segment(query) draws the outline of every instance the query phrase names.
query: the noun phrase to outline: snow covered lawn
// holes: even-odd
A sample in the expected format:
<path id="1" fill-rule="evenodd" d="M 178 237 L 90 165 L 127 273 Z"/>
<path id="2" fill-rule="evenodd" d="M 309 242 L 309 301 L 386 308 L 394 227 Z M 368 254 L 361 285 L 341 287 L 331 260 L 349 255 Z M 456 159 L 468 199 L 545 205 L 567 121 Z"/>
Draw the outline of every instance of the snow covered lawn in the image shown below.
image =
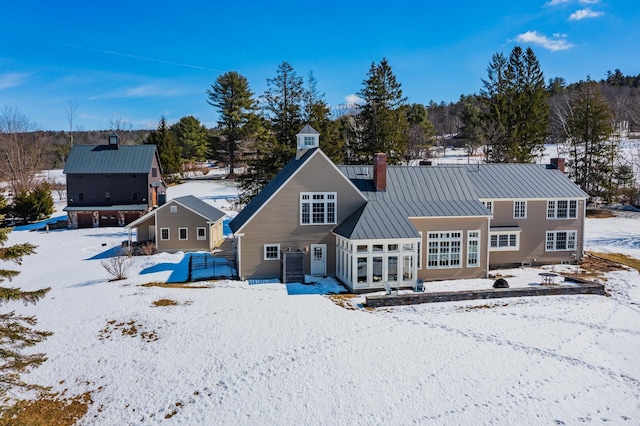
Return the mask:
<path id="1" fill-rule="evenodd" d="M 90 425 L 211 424 L 289 425 L 310 424 L 569 424 L 584 423 L 639 424 L 640 420 L 640 276 L 634 269 L 607 273 L 608 296 L 558 296 L 441 303 L 371 310 L 360 307 L 358 300 L 317 294 L 339 290 L 328 280 L 314 286 L 218 281 L 188 289 L 140 285 L 151 282 L 165 282 L 184 271 L 183 253 L 134 258 L 127 280 L 112 282 L 100 262 L 129 235 L 119 228 L 52 231 L 48 233 L 22 228 L 11 233 L 9 244 L 28 241 L 38 246 L 36 255 L 26 257 L 14 285 L 28 290 L 51 286 L 51 293 L 35 306 L 10 305 L 9 309 L 38 316 L 38 328 L 55 332 L 34 350 L 47 353 L 50 359 L 24 379 L 76 394 L 91 390 L 94 403 L 81 423 Z M 640 216 L 587 220 L 587 250 L 617 252 L 640 258 Z M 226 210 L 224 194 L 233 194 L 234 187 L 225 181 L 195 181 L 169 189 L 170 198 L 192 193 Z M 539 282 L 535 267 L 502 271 L 512 285 Z M 469 280 L 425 284 L 432 289 L 489 285 L 493 280 Z"/>

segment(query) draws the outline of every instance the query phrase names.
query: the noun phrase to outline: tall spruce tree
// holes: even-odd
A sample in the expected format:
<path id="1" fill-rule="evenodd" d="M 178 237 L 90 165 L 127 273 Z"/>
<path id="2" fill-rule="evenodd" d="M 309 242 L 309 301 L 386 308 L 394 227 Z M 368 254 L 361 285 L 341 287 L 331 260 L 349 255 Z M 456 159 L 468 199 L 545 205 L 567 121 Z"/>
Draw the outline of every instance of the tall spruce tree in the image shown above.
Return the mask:
<path id="1" fill-rule="evenodd" d="M 599 196 L 608 197 L 613 183 L 612 177 L 616 152 L 615 142 L 610 139 L 613 129 L 611 123 L 611 113 L 598 83 L 589 80 L 579 83 L 577 90 L 573 95 L 567 129 L 567 139 L 569 143 L 569 175 L 584 191 L 593 196 Z"/>
<path id="2" fill-rule="evenodd" d="M 40 386 L 26 383 L 21 380 L 20 375 L 43 363 L 47 359 L 45 354 L 30 352 L 25 355 L 24 350 L 40 342 L 53 333 L 33 329 L 37 322 L 36 317 L 20 315 L 13 312 L 0 312 L 0 418 L 11 400 L 7 393 L 11 390 L 18 388 L 26 390 L 43 390 Z M 29 243 L 25 243 L 9 246 L 5 245 L 12 228 L 0 228 L 0 260 L 4 262 L 12 262 L 20 265 L 23 257 L 35 253 L 36 246 Z M 10 302 L 21 301 L 25 303 L 35 303 L 47 294 L 50 288 L 32 291 L 22 291 L 18 288 L 12 288 L 0 286 L 0 306 Z M 10 281 L 19 274 L 19 271 L 11 269 L 0 269 L 0 283 L 6 280 Z M 0 195 L 0 211 L 3 211 L 7 201 Z"/>
<path id="3" fill-rule="evenodd" d="M 192 116 L 186 116 L 181 118 L 178 122 L 170 127 L 174 135 L 177 144 L 180 148 L 181 152 L 181 158 L 187 160 L 203 161 L 207 159 L 208 155 L 209 141 L 209 133 L 207 127 L 202 125 L 198 119 Z"/>
<path id="4" fill-rule="evenodd" d="M 542 152 L 548 134 L 549 120 L 548 92 L 545 85 L 545 80 L 538 61 L 532 49 L 528 48 L 524 52 L 521 47 L 515 46 L 508 59 L 501 53 L 494 54 L 487 70 L 489 79 L 483 81 L 484 88 L 481 93 L 484 101 L 484 122 L 488 128 L 494 128 L 494 140 L 489 140 L 489 162 L 530 162 Z"/>
<path id="5" fill-rule="evenodd" d="M 207 90 L 209 104 L 216 108 L 219 115 L 218 124 L 220 132 L 225 142 L 231 176 L 235 176 L 236 158 L 237 150 L 241 141 L 250 137 L 253 127 L 251 123 L 255 121 L 256 102 L 254 98 L 254 94 L 251 90 L 247 78 L 235 71 L 230 71 L 219 76 L 209 90 Z"/>
<path id="6" fill-rule="evenodd" d="M 374 152 L 386 152 L 389 164 L 399 164 L 404 157 L 407 147 L 407 135 L 409 127 L 405 113 L 406 99 L 402 93 L 401 87 L 391 69 L 385 57 L 379 64 L 372 64 L 368 73 L 368 78 L 363 81 L 363 87 L 358 94 L 363 101 L 357 116 L 359 136 L 359 146 L 355 147 L 357 151 L 352 158 L 360 164 L 369 164 L 372 160 Z"/>
<path id="7" fill-rule="evenodd" d="M 270 128 L 279 143 L 290 148 L 290 154 L 295 153 L 296 141 L 296 135 L 303 126 L 302 115 L 302 105 L 304 90 L 302 77 L 298 76 L 292 66 L 288 62 L 283 62 L 278 66 L 276 77 L 267 79 L 267 89 L 261 98 L 263 102 L 263 109 L 270 122 Z M 288 162 L 289 156 L 286 159 Z"/>
<path id="8" fill-rule="evenodd" d="M 320 94 L 317 89 L 317 81 L 312 71 L 308 75 L 306 87 L 303 92 L 302 101 L 303 108 L 302 119 L 303 123 L 308 124 L 320 133 L 320 147 L 325 154 L 336 164 L 340 164 L 344 162 L 343 144 L 341 139 L 338 125 L 335 121 L 331 119 L 331 111 L 324 99 L 324 93 Z"/>
<path id="9" fill-rule="evenodd" d="M 147 144 L 155 144 L 157 147 L 163 172 L 166 177 L 169 177 L 173 174 L 180 173 L 182 170 L 181 151 L 176 141 L 173 133 L 167 124 L 165 117 L 162 115 L 157 128 L 155 131 L 151 131 L 145 142 Z"/>

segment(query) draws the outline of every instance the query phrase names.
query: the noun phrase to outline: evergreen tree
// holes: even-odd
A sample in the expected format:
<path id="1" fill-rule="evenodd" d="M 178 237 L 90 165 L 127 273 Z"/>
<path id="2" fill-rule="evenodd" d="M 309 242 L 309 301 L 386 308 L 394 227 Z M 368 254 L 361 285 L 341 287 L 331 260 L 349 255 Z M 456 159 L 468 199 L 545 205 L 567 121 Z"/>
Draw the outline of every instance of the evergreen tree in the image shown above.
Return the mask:
<path id="1" fill-rule="evenodd" d="M 51 185 L 47 182 L 42 182 L 36 186 L 33 190 L 26 192 L 22 192 L 15 197 L 12 208 L 14 216 L 19 218 L 26 222 L 32 222 L 44 219 L 50 216 L 54 210 L 54 204 L 51 192 Z"/>
<path id="2" fill-rule="evenodd" d="M 253 93 L 250 89 L 248 81 L 245 77 L 234 71 L 230 71 L 218 77 L 207 93 L 209 97 L 207 102 L 216 108 L 219 115 L 218 125 L 220 132 L 220 140 L 224 139 L 224 143 L 228 156 L 228 161 L 230 168 L 230 175 L 233 176 L 236 165 L 236 152 L 241 141 L 250 137 L 252 127 L 250 122 L 255 121 L 256 104 Z"/>
<path id="3" fill-rule="evenodd" d="M 37 322 L 35 317 L 19 315 L 14 312 L 3 313 L 0 316 L 0 417 L 10 401 L 7 393 L 11 390 L 17 388 L 25 390 L 44 390 L 39 386 L 25 383 L 20 378 L 20 374 L 26 372 L 47 360 L 43 353 L 23 353 L 23 350 L 36 344 L 43 340 L 52 333 L 32 329 Z M 35 253 L 36 246 L 28 243 L 24 243 L 11 246 L 5 246 L 12 228 L 0 228 L 0 259 L 4 262 L 12 262 L 20 265 L 23 257 Z M 0 287 L 0 306 L 7 302 L 20 301 L 27 303 L 35 303 L 45 295 L 51 288 L 25 292 L 17 288 Z M 0 269 L 0 282 L 7 280 L 11 281 L 20 272 L 15 270 Z M 7 202 L 0 196 L 0 211 Z"/>
<path id="4" fill-rule="evenodd" d="M 584 191 L 593 196 L 610 197 L 616 150 L 615 142 L 611 141 L 610 137 L 613 132 L 609 107 L 602 94 L 601 89 L 598 83 L 589 80 L 580 84 L 571 101 L 571 109 L 568 121 L 567 137 L 569 144 L 569 175 Z"/>
<path id="5" fill-rule="evenodd" d="M 165 117 L 162 116 L 155 131 L 151 131 L 145 142 L 147 144 L 155 144 L 157 147 L 163 172 L 166 177 L 182 172 L 181 151 L 176 141 L 173 133 L 167 124 Z"/>
<path id="6" fill-rule="evenodd" d="M 331 111 L 324 99 L 324 94 L 319 94 L 317 88 L 317 81 L 312 71 L 308 73 L 307 85 L 303 93 L 303 111 L 302 122 L 308 124 L 320 133 L 320 147 L 325 154 L 336 164 L 341 164 L 344 160 L 343 144 L 340 135 L 338 124 L 330 118 Z"/>
<path id="7" fill-rule="evenodd" d="M 354 156 L 355 160 L 368 165 L 372 160 L 374 153 L 383 152 L 387 154 L 389 164 L 399 164 L 404 157 L 407 147 L 407 132 L 409 127 L 405 113 L 406 99 L 402 94 L 401 85 L 397 81 L 385 57 L 378 65 L 372 63 L 367 79 L 363 81 L 363 87 L 358 94 L 364 102 L 357 116 L 360 146 L 356 148 L 360 150 Z"/>
<path id="8" fill-rule="evenodd" d="M 181 159 L 188 160 L 202 161 L 207 160 L 209 144 L 209 133 L 206 126 L 202 125 L 198 119 L 192 116 L 184 116 L 178 122 L 170 127 L 174 135 L 176 142 L 181 150 Z"/>
<path id="9" fill-rule="evenodd" d="M 428 113 L 425 105 L 413 103 L 415 104 L 408 105 L 405 111 L 408 125 L 407 134 L 407 143 L 406 160 L 413 158 L 423 157 L 427 154 L 429 146 L 433 143 L 435 134 L 435 127 L 428 119 Z"/>
<path id="10" fill-rule="evenodd" d="M 303 79 L 297 75 L 291 65 L 286 62 L 284 62 L 278 66 L 276 77 L 267 79 L 267 84 L 268 88 L 262 97 L 264 104 L 263 108 L 266 115 L 270 121 L 270 128 L 279 143 L 290 148 L 282 164 L 283 166 L 295 151 L 297 141 L 295 136 L 303 127 L 302 115 Z"/>
<path id="11" fill-rule="evenodd" d="M 487 132 L 488 128 L 483 121 L 482 101 L 477 95 L 463 96 L 460 99 L 461 106 L 459 115 L 462 125 L 459 135 L 463 140 L 472 155 L 481 145 L 486 145 L 489 138 Z"/>
<path id="12" fill-rule="evenodd" d="M 548 132 L 549 118 L 548 94 L 538 60 L 530 47 L 523 51 L 521 47 L 515 46 L 508 59 L 502 53 L 494 54 L 488 69 L 488 80 L 483 80 L 484 88 L 482 94 L 485 104 L 485 123 L 498 129 L 497 140 L 491 141 L 489 160 L 495 162 L 530 162 L 542 152 Z"/>

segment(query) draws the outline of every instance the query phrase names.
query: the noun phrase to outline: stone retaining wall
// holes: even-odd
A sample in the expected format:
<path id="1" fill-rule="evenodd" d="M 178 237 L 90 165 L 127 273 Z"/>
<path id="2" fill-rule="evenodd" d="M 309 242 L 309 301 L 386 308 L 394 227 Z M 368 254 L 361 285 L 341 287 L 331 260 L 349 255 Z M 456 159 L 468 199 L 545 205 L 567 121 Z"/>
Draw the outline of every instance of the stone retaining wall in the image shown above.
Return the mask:
<path id="1" fill-rule="evenodd" d="M 366 307 L 372 307 L 395 306 L 428 303 L 484 299 L 536 296 L 567 295 L 589 294 L 598 295 L 606 295 L 604 285 L 585 281 L 586 282 L 570 285 L 554 285 L 529 287 L 498 289 L 489 289 L 462 291 L 440 292 L 408 293 L 404 293 L 389 295 L 374 295 L 366 297 Z"/>

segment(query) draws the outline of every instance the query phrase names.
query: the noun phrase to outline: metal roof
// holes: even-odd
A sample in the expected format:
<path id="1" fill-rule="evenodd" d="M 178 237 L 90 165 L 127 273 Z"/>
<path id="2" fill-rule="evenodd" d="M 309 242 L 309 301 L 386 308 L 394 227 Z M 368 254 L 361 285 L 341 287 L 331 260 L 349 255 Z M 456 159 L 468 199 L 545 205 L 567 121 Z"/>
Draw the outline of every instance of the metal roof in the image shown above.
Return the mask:
<path id="1" fill-rule="evenodd" d="M 339 168 L 369 200 L 366 204 L 349 218 L 334 229 L 336 234 L 352 239 L 405 238 L 418 238 L 419 235 L 409 218 L 430 217 L 453 217 L 490 216 L 491 214 L 478 199 L 471 183 L 466 177 L 466 172 L 462 168 L 393 166 L 388 166 L 386 179 L 387 187 L 385 191 L 376 191 L 373 182 L 373 171 L 371 166 L 339 166 Z"/>
<path id="2" fill-rule="evenodd" d="M 116 148 L 108 145 L 74 145 L 65 164 L 64 174 L 78 174 L 83 173 L 90 174 L 103 173 L 105 174 L 110 173 L 114 174 L 121 173 L 142 173 L 146 174 L 150 172 L 154 157 L 156 154 L 156 146 L 152 144 L 146 145 L 120 145 Z"/>
<path id="3" fill-rule="evenodd" d="M 547 165 L 537 164 L 483 164 L 477 165 L 461 166 L 466 169 L 469 180 L 473 183 L 476 193 L 480 199 L 537 199 L 560 198 L 588 198 L 587 194 L 570 180 L 564 173 Z"/>
<path id="4" fill-rule="evenodd" d="M 172 201 L 174 201 L 193 211 L 203 217 L 212 222 L 216 222 L 225 216 L 224 212 L 214 207 L 202 200 L 192 195 L 186 195 L 188 196 L 179 197 L 168 201 L 167 204 L 168 204 Z"/>
<path id="5" fill-rule="evenodd" d="M 308 124 L 307 123 L 299 133 L 300 134 L 319 134 L 319 132 L 317 131 L 312 127 Z"/>
<path id="6" fill-rule="evenodd" d="M 188 196 L 178 197 L 170 200 L 165 204 L 149 212 L 124 227 L 130 229 L 136 228 L 140 224 L 144 222 L 151 217 L 156 215 L 158 211 L 173 203 L 177 203 L 192 211 L 207 220 L 212 222 L 216 222 L 224 217 L 225 213 L 196 197 L 192 195 L 186 195 Z"/>

